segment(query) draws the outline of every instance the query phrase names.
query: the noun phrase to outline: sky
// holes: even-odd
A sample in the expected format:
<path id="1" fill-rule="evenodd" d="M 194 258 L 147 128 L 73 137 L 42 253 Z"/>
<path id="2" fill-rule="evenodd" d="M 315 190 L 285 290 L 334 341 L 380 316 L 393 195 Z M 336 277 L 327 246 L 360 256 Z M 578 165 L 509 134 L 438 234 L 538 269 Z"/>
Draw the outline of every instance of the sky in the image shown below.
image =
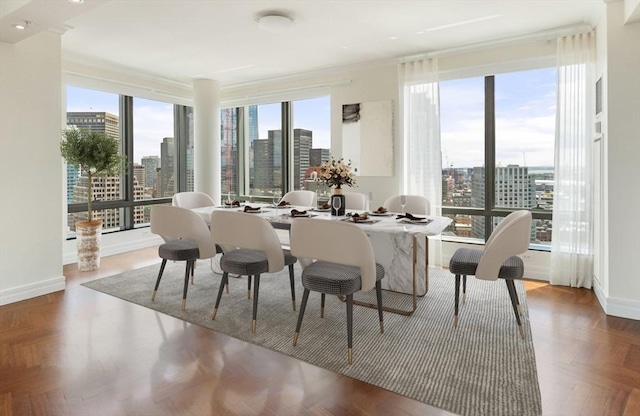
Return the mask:
<path id="1" fill-rule="evenodd" d="M 499 167 L 514 163 L 523 166 L 553 166 L 555 133 L 556 75 L 555 68 L 542 69 L 495 75 L 496 111 L 496 162 Z M 465 167 L 483 166 L 484 157 L 484 78 L 478 77 L 440 82 L 440 98 L 442 157 L 442 166 Z M 134 162 L 140 163 L 141 156 L 160 155 L 160 144 L 164 137 L 173 137 L 173 104 L 134 97 Z M 330 96 L 293 101 L 294 128 L 302 128 L 313 131 L 313 148 L 330 148 Z M 119 115 L 118 95 L 68 86 L 67 91 L 67 111 L 104 111 Z M 281 103 L 258 105 L 259 139 L 268 138 L 268 130 L 279 130 L 281 119 Z"/>
<path id="2" fill-rule="evenodd" d="M 556 72 L 554 67 L 542 69 L 495 75 L 496 152 L 496 166 L 505 166 L 509 164 L 517 164 L 521 166 L 553 166 L 554 160 L 556 91 Z M 440 82 L 441 140 L 442 166 L 462 167 L 484 166 L 484 77 L 477 77 Z"/>

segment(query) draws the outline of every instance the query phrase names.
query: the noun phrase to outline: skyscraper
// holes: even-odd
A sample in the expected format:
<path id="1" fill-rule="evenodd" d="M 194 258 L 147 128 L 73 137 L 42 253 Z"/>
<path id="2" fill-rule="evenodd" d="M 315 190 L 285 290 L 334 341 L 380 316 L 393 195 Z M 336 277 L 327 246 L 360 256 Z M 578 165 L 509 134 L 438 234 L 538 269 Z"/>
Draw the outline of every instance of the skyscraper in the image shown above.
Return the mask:
<path id="1" fill-rule="evenodd" d="M 145 182 L 140 184 L 147 188 L 154 188 L 156 181 L 156 174 L 155 176 L 156 169 L 160 167 L 160 158 L 156 155 L 151 156 L 145 156 L 141 158 L 141 162 L 145 169 Z"/>
<path id="2" fill-rule="evenodd" d="M 155 197 L 172 197 L 175 191 L 174 187 L 175 185 L 175 154 L 174 139 L 171 137 L 165 137 L 161 143 L 160 170 L 161 173 L 160 178 L 160 194 Z"/>
<path id="3" fill-rule="evenodd" d="M 293 175 L 294 185 L 294 189 L 299 189 L 304 186 L 305 174 L 310 165 L 310 152 L 312 145 L 312 131 L 298 128 L 293 131 L 294 152 L 293 155 L 294 167 Z"/>

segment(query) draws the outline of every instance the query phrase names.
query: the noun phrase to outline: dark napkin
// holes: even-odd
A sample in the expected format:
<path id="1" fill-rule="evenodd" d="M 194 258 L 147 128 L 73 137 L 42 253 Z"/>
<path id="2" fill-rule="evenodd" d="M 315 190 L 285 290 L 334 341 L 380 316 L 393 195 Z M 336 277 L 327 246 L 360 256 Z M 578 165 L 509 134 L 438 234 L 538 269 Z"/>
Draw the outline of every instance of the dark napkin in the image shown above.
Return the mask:
<path id="1" fill-rule="evenodd" d="M 281 201 L 276 205 L 280 207 L 289 205 L 291 204 L 287 201 Z"/>
<path id="2" fill-rule="evenodd" d="M 307 211 L 299 211 L 295 209 L 292 209 L 291 212 L 291 216 L 300 216 L 307 215 Z"/>
<path id="3" fill-rule="evenodd" d="M 234 200 L 234 201 L 230 203 L 227 201 L 224 202 L 224 205 L 229 206 L 235 206 L 239 207 L 240 206 L 240 202 L 238 200 Z"/>
<path id="4" fill-rule="evenodd" d="M 321 209 L 330 209 L 331 207 L 332 206 L 328 203 L 323 204 L 320 208 Z"/>
<path id="5" fill-rule="evenodd" d="M 255 207 L 245 206 L 244 208 L 244 212 L 259 211 L 261 210 L 261 207 Z"/>
<path id="6" fill-rule="evenodd" d="M 347 217 L 351 217 L 351 219 L 355 222 L 364 221 L 369 219 L 369 217 L 367 213 L 360 213 L 362 214 L 356 213 L 349 213 L 348 212 Z"/>
<path id="7" fill-rule="evenodd" d="M 401 219 L 405 218 L 412 221 L 420 221 L 425 219 L 425 217 L 421 217 L 415 216 L 409 213 L 407 213 L 403 215 L 397 215 L 397 218 L 395 219 Z"/>
<path id="8" fill-rule="evenodd" d="M 388 211 L 387 209 L 381 206 L 382 207 L 378 207 L 374 212 L 374 213 L 381 214 L 387 213 Z"/>

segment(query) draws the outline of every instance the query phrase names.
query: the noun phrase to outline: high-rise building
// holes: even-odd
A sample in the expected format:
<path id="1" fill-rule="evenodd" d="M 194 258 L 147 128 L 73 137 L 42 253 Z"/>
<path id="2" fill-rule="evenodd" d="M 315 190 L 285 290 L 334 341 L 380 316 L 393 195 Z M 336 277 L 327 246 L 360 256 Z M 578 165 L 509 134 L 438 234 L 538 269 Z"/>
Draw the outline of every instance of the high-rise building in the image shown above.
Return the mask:
<path id="1" fill-rule="evenodd" d="M 119 140 L 120 136 L 119 123 L 119 117 L 107 112 L 67 112 L 67 126 L 74 126 L 80 129 L 87 129 L 92 131 L 104 133 Z"/>
<path id="2" fill-rule="evenodd" d="M 221 188 L 222 192 L 228 192 L 237 193 L 238 189 L 238 116 L 237 118 L 238 110 L 235 108 L 227 108 L 221 110 L 221 132 L 220 136 L 221 142 Z"/>
<path id="3" fill-rule="evenodd" d="M 72 203 L 74 200 L 74 188 L 78 181 L 80 174 L 77 166 L 69 164 L 67 164 L 67 203 Z"/>
<path id="4" fill-rule="evenodd" d="M 253 105 L 248 107 L 248 138 L 250 144 L 259 138 L 258 121 L 258 112 L 257 106 Z"/>
<path id="5" fill-rule="evenodd" d="M 142 183 L 143 186 L 147 188 L 155 188 L 156 177 L 155 173 L 156 169 L 160 167 L 160 160 L 158 156 L 154 155 L 152 156 L 143 156 L 141 159 L 142 166 L 143 164 L 145 168 L 145 182 Z"/>
<path id="6" fill-rule="evenodd" d="M 320 148 L 311 148 L 309 156 L 309 162 L 310 166 L 320 166 L 322 162 L 329 161 L 331 156 L 330 153 L 330 149 Z"/>
<path id="7" fill-rule="evenodd" d="M 294 169 L 293 173 L 294 185 L 294 189 L 299 189 L 304 186 L 305 173 L 310 166 L 310 151 L 312 147 L 312 131 L 298 128 L 293 131 L 294 152 L 293 153 Z"/>
<path id="8" fill-rule="evenodd" d="M 497 207 L 518 208 L 532 208 L 536 206 L 535 187 L 534 179 L 528 173 L 528 168 L 515 165 L 509 165 L 506 167 L 495 167 L 495 204 Z M 473 167 L 472 182 L 471 206 L 477 207 L 484 206 L 485 200 L 484 189 L 485 191 L 485 171 L 484 167 Z M 472 219 L 472 236 L 475 238 L 484 238 L 485 226 L 483 217 L 474 216 Z M 499 218 L 494 218 L 492 229 L 496 227 L 500 220 Z M 532 237 L 535 237 L 535 224 L 532 228 Z"/>
<path id="9" fill-rule="evenodd" d="M 161 198 L 166 197 L 172 197 L 175 192 L 174 186 L 175 184 L 175 152 L 174 139 L 171 137 L 164 137 L 161 144 L 160 169 L 161 174 L 160 177 L 160 193 L 155 196 Z"/>

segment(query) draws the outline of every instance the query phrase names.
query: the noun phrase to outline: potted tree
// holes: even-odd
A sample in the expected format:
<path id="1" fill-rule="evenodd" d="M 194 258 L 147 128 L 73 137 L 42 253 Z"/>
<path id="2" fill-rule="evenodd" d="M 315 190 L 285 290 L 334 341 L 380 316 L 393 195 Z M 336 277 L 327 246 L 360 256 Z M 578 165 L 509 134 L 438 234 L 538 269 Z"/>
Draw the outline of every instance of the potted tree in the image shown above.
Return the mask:
<path id="1" fill-rule="evenodd" d="M 102 229 L 102 219 L 94 220 L 92 207 L 93 193 L 93 178 L 118 174 L 125 160 L 119 153 L 119 143 L 116 139 L 104 133 L 92 131 L 86 129 L 68 128 L 63 131 L 60 146 L 61 154 L 67 163 L 77 166 L 86 177 L 88 182 L 87 189 L 87 208 L 88 216 L 87 220 L 75 222 L 76 229 L 78 258 L 78 267 L 80 271 L 88 271 L 97 269 L 100 264 L 100 245 Z"/>

